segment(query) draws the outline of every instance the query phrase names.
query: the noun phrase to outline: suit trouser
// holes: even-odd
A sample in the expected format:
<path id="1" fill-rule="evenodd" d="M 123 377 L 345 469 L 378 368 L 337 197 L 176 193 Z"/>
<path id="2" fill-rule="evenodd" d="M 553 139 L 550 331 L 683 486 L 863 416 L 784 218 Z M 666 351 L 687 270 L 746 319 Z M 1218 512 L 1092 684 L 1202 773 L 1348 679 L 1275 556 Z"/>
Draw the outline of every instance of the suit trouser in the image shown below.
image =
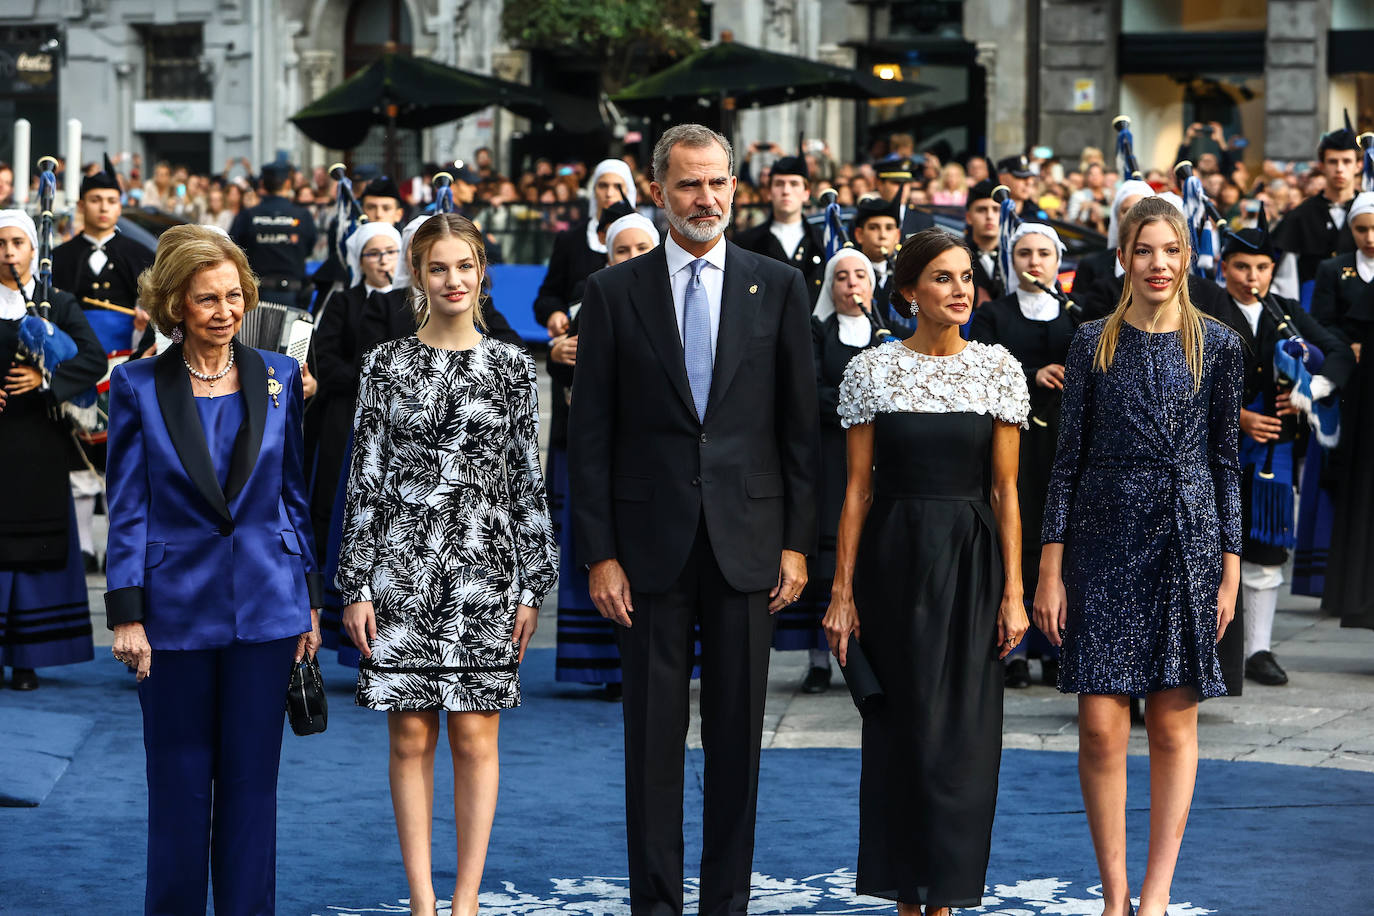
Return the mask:
<path id="1" fill-rule="evenodd" d="M 138 686 L 143 715 L 149 801 L 149 824 L 145 916 L 204 915 L 207 885 L 212 871 L 216 916 L 271 916 L 275 907 L 276 791 L 284 719 L 285 699 L 297 637 L 210 650 L 154 650 L 150 676 Z"/>
<path id="2" fill-rule="evenodd" d="M 702 522 L 682 573 L 669 590 L 658 594 L 633 593 L 632 627 L 619 630 L 623 675 L 627 828 L 631 906 L 634 916 L 675 916 L 683 911 L 683 835 L 684 750 L 689 717 L 689 688 L 694 659 L 694 623 L 699 623 L 701 644 L 701 733 L 704 756 L 704 810 L 699 912 L 704 916 L 747 913 L 752 873 L 759 756 L 773 622 L 767 608 L 767 592 L 741 593 L 731 588 L 720 573 Z"/>

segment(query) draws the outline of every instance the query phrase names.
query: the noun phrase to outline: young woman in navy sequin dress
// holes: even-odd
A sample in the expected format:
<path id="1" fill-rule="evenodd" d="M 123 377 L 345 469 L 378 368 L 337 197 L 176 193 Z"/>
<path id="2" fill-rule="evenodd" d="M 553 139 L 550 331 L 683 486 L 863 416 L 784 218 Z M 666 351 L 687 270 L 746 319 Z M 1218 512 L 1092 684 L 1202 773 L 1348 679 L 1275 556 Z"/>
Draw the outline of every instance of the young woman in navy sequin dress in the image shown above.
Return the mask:
<path id="1" fill-rule="evenodd" d="M 1034 622 L 1063 648 L 1058 689 L 1079 694 L 1080 781 L 1102 880 L 1105 916 L 1132 913 L 1125 849 L 1126 762 L 1130 697 L 1145 697 L 1151 768 L 1150 852 L 1140 895 L 1140 916 L 1163 916 L 1193 792 L 1197 760 L 1198 700 L 1226 694 L 1215 645 L 1233 616 L 1239 582 L 1241 539 L 1237 442 L 1242 380 L 1242 344 L 1233 330 L 1200 314 L 1188 297 L 1189 236 L 1179 211 L 1161 198 L 1145 198 L 1131 209 L 1122 228 L 1119 256 L 1126 273 L 1125 293 L 1112 316 L 1079 327 L 1068 354 L 1060 436 L 1044 515 L 1041 565 Z"/>

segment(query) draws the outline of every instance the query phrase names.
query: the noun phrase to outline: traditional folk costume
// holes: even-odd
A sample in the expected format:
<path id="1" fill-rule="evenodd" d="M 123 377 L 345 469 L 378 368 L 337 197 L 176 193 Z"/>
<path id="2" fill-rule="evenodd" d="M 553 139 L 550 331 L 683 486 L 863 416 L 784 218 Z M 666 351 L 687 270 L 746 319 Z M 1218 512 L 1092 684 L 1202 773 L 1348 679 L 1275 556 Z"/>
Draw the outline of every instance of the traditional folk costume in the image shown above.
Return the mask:
<path id="1" fill-rule="evenodd" d="M 1024 372 L 1030 399 L 1029 425 L 1021 437 L 1018 486 L 1022 530 L 1033 533 L 1040 529 L 1058 437 L 1062 391 L 1038 385 L 1035 378 L 1040 369 L 1053 364 L 1064 365 L 1078 323 L 1053 295 L 1039 290 L 1028 292 L 1014 278 L 1006 282 L 1007 294 L 977 308 L 969 325 L 969 339 L 988 344 L 1000 344 L 1016 358 Z M 1030 683 L 1025 659 L 1029 656 L 1042 658 L 1044 682 L 1049 685 L 1056 683 L 1058 651 L 1039 630 L 1032 627 L 1024 641 L 1007 657 L 1007 687 L 1025 687 Z M 1038 536 L 1023 537 L 1021 564 L 1024 594 L 1028 609 L 1036 593 L 1041 546 Z M 1008 245 L 1013 246 L 1026 235 L 1039 234 L 1050 240 L 1062 256 L 1064 247 L 1055 230 L 1047 225 L 1027 222 L 1011 233 Z"/>
<path id="2" fill-rule="evenodd" d="M 1297 539 L 1294 497 L 1296 462 L 1295 447 L 1302 425 L 1298 416 L 1286 415 L 1277 441 L 1263 444 L 1241 433 L 1239 451 L 1242 475 L 1241 501 L 1243 538 L 1241 576 L 1244 618 L 1241 626 L 1246 677 L 1273 686 L 1288 680 L 1272 653 L 1272 628 L 1284 566 Z M 1355 365 L 1350 348 L 1292 301 L 1270 294 L 1246 303 L 1228 296 L 1228 306 L 1214 315 L 1239 334 L 1244 342 L 1245 382 L 1243 402 L 1248 410 L 1276 417 L 1276 398 L 1287 389 L 1296 406 L 1334 407 L 1333 391 L 1343 386 Z M 1231 234 L 1223 251 L 1223 260 L 1239 254 L 1264 255 L 1277 262 L 1279 258 L 1262 216 L 1258 228 Z M 1317 425 L 1313 427 L 1313 439 L 1331 441 Z"/>
<path id="3" fill-rule="evenodd" d="M 809 293 L 814 303 L 820 296 L 825 269 L 824 246 L 820 231 L 803 218 L 792 224 L 777 223 L 772 212 L 766 221 L 735 236 L 734 242 L 743 248 L 791 264 L 803 273 Z M 809 182 L 809 170 L 803 156 L 788 156 L 777 159 L 770 171 L 770 176 L 795 175 Z"/>
<path id="4" fill-rule="evenodd" d="M 43 366 L 43 386 L 23 394 L 9 396 L 0 415 L 0 473 L 11 485 L 5 499 L 0 500 L 0 665 L 15 668 L 14 688 L 31 689 L 38 685 L 31 669 L 82 662 L 93 658 L 91 622 L 73 503 L 67 475 L 68 457 L 72 445 L 69 421 L 60 414 L 61 404 L 93 387 L 105 371 L 106 361 L 100 343 L 73 297 L 56 291 L 50 297 L 49 321 L 72 338 L 78 352 L 55 367 Z M 31 277 L 22 290 L 0 285 L 0 376 L 16 365 L 36 365 L 36 360 L 20 342 L 20 326 L 37 284 Z M 20 210 L 0 211 L 0 227 L 20 226 L 37 249 L 37 232 L 31 219 Z"/>
<path id="5" fill-rule="evenodd" d="M 821 692 L 830 683 L 829 645 L 820 624 L 828 607 L 836 560 L 836 539 L 847 486 L 847 437 L 838 413 L 839 388 L 850 360 L 857 354 L 884 341 L 874 321 L 865 315 L 840 314 L 832 297 L 835 272 L 847 262 L 872 269 L 868 257 L 856 248 L 841 248 L 826 264 L 820 296 L 812 314 L 812 335 L 815 359 L 821 435 L 820 460 L 817 491 L 818 551 L 809 565 L 808 582 L 797 602 L 778 611 L 772 646 L 778 650 L 810 650 L 810 669 L 802 687 L 805 692 Z"/>
<path id="6" fill-rule="evenodd" d="M 1374 527 L 1369 519 L 1374 511 L 1374 370 L 1374 261 L 1359 250 L 1327 262 L 1319 267 L 1311 314 L 1344 342 L 1361 347 L 1361 356 L 1341 392 L 1340 441 L 1330 458 L 1327 475 L 1335 507 L 1331 535 L 1331 549 L 1323 597 L 1323 608 L 1341 616 L 1343 626 L 1374 628 L 1374 574 L 1370 561 L 1374 553 Z M 1351 220 L 1374 211 L 1374 192 L 1363 192 L 1355 199 L 1349 210 Z"/>
<path id="7" fill-rule="evenodd" d="M 107 356 L 107 364 L 114 365 L 132 351 L 139 351 L 152 343 L 149 329 L 135 330 L 133 315 L 93 303 L 102 302 L 130 311 L 138 305 L 138 276 L 154 262 L 154 252 L 120 233 L 117 228 L 100 238 L 86 232 L 53 249 L 53 286 L 74 296 Z M 105 424 L 101 420 L 94 429 L 80 437 L 81 446 L 69 449 L 69 470 L 81 549 L 88 558 L 87 568 L 95 567 L 95 548 L 91 530 L 97 497 L 104 496 Z M 106 155 L 103 170 L 83 178 L 79 189 L 82 198 L 92 190 L 121 191 L 116 171 Z"/>

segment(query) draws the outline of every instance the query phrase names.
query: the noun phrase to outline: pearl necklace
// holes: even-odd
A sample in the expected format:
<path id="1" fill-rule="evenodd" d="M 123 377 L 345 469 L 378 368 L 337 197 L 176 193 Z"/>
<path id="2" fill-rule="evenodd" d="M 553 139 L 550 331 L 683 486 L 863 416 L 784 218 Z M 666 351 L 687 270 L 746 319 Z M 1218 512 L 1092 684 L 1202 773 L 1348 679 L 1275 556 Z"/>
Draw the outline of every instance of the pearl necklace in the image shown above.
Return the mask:
<path id="1" fill-rule="evenodd" d="M 234 368 L 234 354 L 232 344 L 229 349 L 228 361 L 225 367 L 217 373 L 213 374 L 202 373 L 191 366 L 183 352 L 183 363 L 190 375 L 208 384 L 210 388 L 209 397 L 214 398 L 213 390 L 215 382 L 225 377 Z"/>

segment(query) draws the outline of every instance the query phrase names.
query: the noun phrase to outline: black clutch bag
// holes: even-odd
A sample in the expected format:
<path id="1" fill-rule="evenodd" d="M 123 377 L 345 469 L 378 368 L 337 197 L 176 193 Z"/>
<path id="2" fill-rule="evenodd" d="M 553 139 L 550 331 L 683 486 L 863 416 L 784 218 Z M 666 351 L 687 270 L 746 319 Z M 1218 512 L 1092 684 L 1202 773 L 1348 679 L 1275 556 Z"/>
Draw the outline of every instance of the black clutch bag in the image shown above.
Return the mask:
<path id="1" fill-rule="evenodd" d="M 850 636 L 846 652 L 847 663 L 841 666 L 841 671 L 854 703 L 859 712 L 864 715 L 885 703 L 885 695 L 882 687 L 866 656 L 858 639 Z"/>
<path id="2" fill-rule="evenodd" d="M 296 735 L 303 736 L 323 732 L 327 726 L 327 700 L 318 661 L 308 657 L 293 666 L 287 696 L 287 710 L 291 728 Z"/>

